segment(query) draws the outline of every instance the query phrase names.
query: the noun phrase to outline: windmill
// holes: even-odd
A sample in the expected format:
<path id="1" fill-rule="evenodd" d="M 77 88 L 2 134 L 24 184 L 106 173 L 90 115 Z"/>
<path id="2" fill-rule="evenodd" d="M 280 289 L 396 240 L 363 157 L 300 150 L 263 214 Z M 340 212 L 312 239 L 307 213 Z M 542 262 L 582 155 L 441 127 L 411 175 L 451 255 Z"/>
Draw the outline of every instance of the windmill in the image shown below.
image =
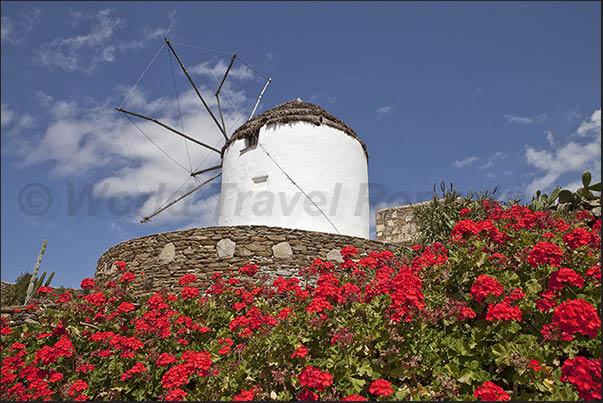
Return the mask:
<path id="1" fill-rule="evenodd" d="M 164 38 L 165 43 L 177 61 L 181 69 L 197 96 L 222 135 L 227 143 L 229 139 L 220 100 L 220 95 L 229 73 L 237 57 L 236 51 L 233 55 L 221 81 L 215 93 L 216 101 L 218 109 L 218 117 L 213 112 L 192 79 L 186 68 L 168 38 Z M 129 117 L 131 116 L 151 122 L 183 138 L 187 141 L 219 154 L 222 160 L 222 151 L 210 145 L 196 139 L 152 117 L 124 109 L 120 106 L 113 109 Z M 167 203 L 149 215 L 142 218 L 139 222 L 146 223 L 151 219 L 202 188 L 222 175 L 219 171 L 217 174 L 202 182 L 192 189 L 173 200 Z M 267 80 L 259 95 L 249 118 L 250 120 L 255 113 L 265 92 L 272 80 L 262 74 Z M 190 176 L 196 178 L 198 175 L 222 169 L 222 163 L 214 166 L 204 168 L 190 173 Z M 143 73 L 144 75 L 159 53 L 163 49 L 163 45 Z M 257 71 L 250 66 L 239 57 L 240 61 L 257 72 Z M 135 85 L 141 80 L 141 76 Z"/>

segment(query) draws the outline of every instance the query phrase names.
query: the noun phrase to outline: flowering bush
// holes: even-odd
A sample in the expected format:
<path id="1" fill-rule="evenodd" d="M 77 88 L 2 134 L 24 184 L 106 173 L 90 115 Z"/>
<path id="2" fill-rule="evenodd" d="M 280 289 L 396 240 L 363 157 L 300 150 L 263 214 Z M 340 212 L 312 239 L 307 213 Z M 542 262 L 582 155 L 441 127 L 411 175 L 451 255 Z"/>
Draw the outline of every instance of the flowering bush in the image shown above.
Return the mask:
<path id="1" fill-rule="evenodd" d="M 115 262 L 120 271 L 120 281 L 101 285 L 84 278 L 80 295 L 43 290 L 37 296 L 52 297 L 61 308 L 40 313 L 40 322 L 11 327 L 2 320 L 2 378 L 0 386 L 2 400 L 354 400 L 599 400 L 601 387 L 600 358 L 600 220 L 591 229 L 582 215 L 534 211 L 520 206 L 504 208 L 488 200 L 463 207 L 444 242 L 412 246 L 410 254 L 396 257 L 391 252 L 373 252 L 361 259 L 353 246 L 342 249 L 343 263 L 338 266 L 316 259 L 310 267 L 300 267 L 298 278 L 278 278 L 270 282 L 257 265 L 248 264 L 237 271 L 213 275 L 211 282 L 189 273 L 180 279 L 180 292 L 159 291 L 147 298 L 134 297 L 128 290 L 138 273 L 128 271 L 127 262 Z M 38 309 L 35 300 L 27 309 Z"/>

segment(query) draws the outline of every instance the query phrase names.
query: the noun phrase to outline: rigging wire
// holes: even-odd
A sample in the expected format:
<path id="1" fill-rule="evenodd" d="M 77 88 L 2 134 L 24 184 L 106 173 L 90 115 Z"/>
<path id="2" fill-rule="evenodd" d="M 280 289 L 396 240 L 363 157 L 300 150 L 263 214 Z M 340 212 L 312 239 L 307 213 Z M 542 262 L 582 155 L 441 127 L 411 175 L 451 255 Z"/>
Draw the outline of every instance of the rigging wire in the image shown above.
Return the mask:
<path id="1" fill-rule="evenodd" d="M 207 48 L 200 47 L 195 45 L 186 44 L 178 42 L 171 42 L 174 44 L 178 44 L 176 45 L 182 46 L 200 49 L 202 50 L 209 51 L 217 53 L 219 53 L 227 55 L 232 55 L 233 52 L 230 52 L 218 50 Z"/>
<path id="2" fill-rule="evenodd" d="M 175 75 L 174 73 L 172 59 L 172 54 L 168 52 L 168 56 L 170 64 L 170 68 L 172 76 L 177 102 L 180 119 L 182 130 L 182 132 L 185 132 L 180 102 L 179 99 L 179 95 L 176 83 Z M 183 139 L 188 159 L 190 170 L 192 173 L 192 163 L 188 146 L 186 139 Z"/>
<path id="3" fill-rule="evenodd" d="M 254 68 L 253 66 L 248 63 L 243 59 L 239 57 L 236 57 L 243 63 L 252 70 L 263 77 L 263 78 L 267 80 L 270 78 L 268 77 L 259 71 Z"/>
<path id="4" fill-rule="evenodd" d="M 182 168 L 190 174 L 193 171 L 190 171 L 185 167 L 173 158 L 165 151 L 149 136 L 127 115 L 126 116 L 128 119 L 138 130 L 141 133 L 165 155 L 176 164 Z"/>
<path id="5" fill-rule="evenodd" d="M 151 61 L 147 66 L 143 72 L 139 77 L 135 83 L 121 103 L 119 107 L 120 108 L 121 108 L 141 80 L 147 72 L 148 70 L 155 61 L 159 54 L 163 49 L 165 47 L 165 43 L 164 42 Z"/>
<path id="6" fill-rule="evenodd" d="M 318 209 L 331 225 L 337 232 L 339 234 L 341 234 L 337 227 L 333 223 L 324 212 L 307 194 L 286 172 L 267 151 L 262 144 L 258 142 L 257 144 L 263 149 L 266 154 L 275 164 L 290 181 L 303 193 L 305 197 L 311 201 L 314 205 Z M 257 133 L 256 136 L 256 140 L 257 142 Z"/>

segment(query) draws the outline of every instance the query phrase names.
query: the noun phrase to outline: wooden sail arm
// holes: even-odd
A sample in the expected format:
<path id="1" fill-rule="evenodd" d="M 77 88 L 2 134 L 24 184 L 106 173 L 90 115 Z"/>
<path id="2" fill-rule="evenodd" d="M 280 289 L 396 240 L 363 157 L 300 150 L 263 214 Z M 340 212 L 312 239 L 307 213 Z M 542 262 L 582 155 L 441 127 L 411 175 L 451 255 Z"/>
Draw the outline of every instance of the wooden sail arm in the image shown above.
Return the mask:
<path id="1" fill-rule="evenodd" d="M 219 165 L 204 169 L 194 172 L 193 172 L 189 175 L 193 177 L 195 176 L 221 168 L 222 166 L 221 164 Z"/>
<path id="2" fill-rule="evenodd" d="M 149 221 L 153 217 L 157 215 L 175 204 L 196 191 L 221 175 L 221 171 L 220 173 L 205 181 L 188 192 L 169 203 L 163 207 L 159 209 L 150 215 L 145 217 L 140 220 L 141 223 L 145 223 Z"/>
<path id="3" fill-rule="evenodd" d="M 220 92 L 223 85 L 229 72 L 231 69 L 237 55 L 236 52 L 233 55 L 229 65 L 221 82 L 215 94 L 217 96 Z"/>
<path id="4" fill-rule="evenodd" d="M 226 131 L 220 124 L 215 116 L 203 98 L 201 94 L 191 78 L 182 62 L 169 41 L 166 36 L 164 39 L 169 48 L 174 55 L 180 66 L 182 70 L 186 76 L 194 90 L 200 99 L 206 109 L 220 130 L 226 140 L 228 140 L 228 135 L 227 137 Z"/>
<path id="5" fill-rule="evenodd" d="M 215 148 L 193 138 L 155 119 L 140 114 L 125 110 L 121 108 L 113 108 L 117 111 L 150 121 L 171 131 L 174 133 L 179 135 L 190 141 L 202 146 L 220 154 L 222 152 Z"/>

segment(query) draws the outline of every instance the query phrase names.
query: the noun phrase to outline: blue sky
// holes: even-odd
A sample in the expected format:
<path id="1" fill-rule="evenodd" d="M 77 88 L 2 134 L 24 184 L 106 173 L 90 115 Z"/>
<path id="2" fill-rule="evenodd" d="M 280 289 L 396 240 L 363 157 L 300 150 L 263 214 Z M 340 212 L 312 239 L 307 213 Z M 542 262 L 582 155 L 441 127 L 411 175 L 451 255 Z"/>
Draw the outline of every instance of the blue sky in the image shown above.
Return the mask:
<path id="1" fill-rule="evenodd" d="M 81 278 L 93 276 L 98 257 L 111 246 L 132 237 L 189 227 L 215 225 L 216 185 L 184 203 L 179 214 L 167 214 L 145 225 L 137 221 L 180 188 L 189 189 L 196 182 L 185 183 L 189 170 L 218 161 L 211 153 L 157 128 L 137 122 L 176 162 L 171 160 L 111 108 L 123 104 L 124 108 L 156 116 L 218 147 L 222 138 L 187 84 L 162 42 L 168 36 L 204 94 L 211 95 L 233 51 L 258 72 L 273 78 L 258 112 L 298 97 L 317 104 L 352 126 L 369 148 L 372 209 L 427 200 L 435 182 L 451 180 L 459 191 L 497 189 L 500 197 L 529 199 L 537 188 L 548 191 L 556 185 L 575 187 L 582 171 L 589 168 L 597 179 L 601 177 L 601 6 L 599 2 L 329 3 L 84 2 L 2 2 L 1 92 L 2 117 L 1 278 L 9 282 L 32 268 L 44 238 L 49 241 L 41 270 L 56 271 L 53 285 L 78 286 Z M 225 116 L 230 132 L 245 121 L 266 79 L 238 60 L 225 88 Z M 158 56 L 134 90 L 130 91 L 158 50 Z"/>

